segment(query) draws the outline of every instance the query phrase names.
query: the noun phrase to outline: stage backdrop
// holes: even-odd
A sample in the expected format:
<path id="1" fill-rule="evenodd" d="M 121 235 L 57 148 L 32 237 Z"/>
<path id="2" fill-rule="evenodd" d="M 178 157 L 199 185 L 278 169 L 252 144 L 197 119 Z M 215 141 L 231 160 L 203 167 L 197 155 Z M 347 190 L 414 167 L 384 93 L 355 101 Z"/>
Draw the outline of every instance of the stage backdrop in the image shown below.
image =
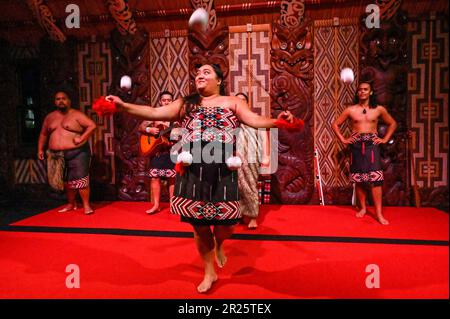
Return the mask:
<path id="1" fill-rule="evenodd" d="M 351 200 L 351 186 L 349 180 L 349 162 L 348 151 L 340 141 L 332 129 L 331 124 L 353 100 L 354 94 L 358 81 L 359 67 L 358 63 L 359 41 L 359 34 L 358 19 L 315 20 L 314 25 L 314 59 L 315 63 L 314 76 L 314 145 L 317 147 L 325 204 L 349 204 Z M 340 71 L 345 67 L 353 69 L 355 76 L 355 81 L 350 84 L 344 84 L 340 79 Z M 348 120 L 341 128 L 346 137 L 351 134 Z"/>
<path id="2" fill-rule="evenodd" d="M 167 30 L 164 32 L 157 32 L 149 33 L 150 61 L 149 71 L 150 73 L 150 88 L 151 106 L 158 106 L 159 96 L 161 92 L 166 90 L 174 93 L 174 99 L 189 95 L 189 80 L 188 47 L 187 30 L 171 31 Z M 166 187 L 162 187 L 161 197 L 163 201 L 168 201 L 169 195 Z M 149 158 L 146 158 L 146 167 L 150 169 L 149 162 Z M 147 181 L 150 183 L 150 179 Z"/>
<path id="3" fill-rule="evenodd" d="M 107 95 L 110 89 L 112 76 L 111 67 L 111 53 L 110 46 L 108 41 L 98 41 L 94 40 L 80 43 L 78 47 L 79 96 L 80 110 L 89 116 L 97 124 L 97 128 L 90 139 L 90 143 L 93 156 L 91 164 L 91 184 L 112 185 L 116 184 L 115 158 L 113 142 L 114 132 L 114 123 L 112 115 L 98 117 L 92 110 L 93 101 L 99 97 Z"/>
<path id="4" fill-rule="evenodd" d="M 449 46 L 448 20 L 442 17 L 436 17 L 430 16 L 427 20 L 411 21 L 408 26 L 410 55 L 411 59 L 410 70 L 408 75 L 409 107 L 410 126 L 413 131 L 413 158 L 416 176 L 420 191 L 422 204 L 438 206 L 448 202 L 448 153 L 449 149 L 448 112 L 448 95 L 449 81 L 448 64 Z"/>
<path id="5" fill-rule="evenodd" d="M 269 93 L 270 87 L 270 25 L 250 25 L 244 26 L 238 26 L 230 27 L 229 40 L 229 60 L 230 70 L 229 74 L 230 92 L 230 96 L 240 92 L 247 94 L 249 98 L 249 105 L 254 112 L 264 116 L 270 116 L 270 97 Z M 260 175 L 258 186 L 259 197 L 260 203 L 270 203 L 270 175 Z"/>
<path id="6" fill-rule="evenodd" d="M 408 87 L 408 126 L 413 130 L 413 161 L 422 199 L 422 206 L 446 206 L 448 199 L 448 22 L 439 16 L 413 20 L 408 23 L 409 58 Z M 318 20 L 314 22 L 314 126 L 313 140 L 318 150 L 326 203 L 349 204 L 351 194 L 348 179 L 348 158 L 331 128 L 331 123 L 352 99 L 358 77 L 352 85 L 345 85 L 339 81 L 339 71 L 344 67 L 350 67 L 359 75 L 359 31 L 354 20 Z M 113 145 L 114 129 L 117 125 L 111 116 L 98 118 L 91 110 L 93 99 L 111 92 L 111 87 L 118 85 L 112 79 L 112 59 L 109 41 L 94 38 L 77 42 L 75 58 L 77 67 L 63 69 L 68 70 L 60 80 L 49 83 L 43 91 L 48 92 L 65 79 L 75 79 L 78 87 L 77 105 L 97 123 L 98 129 L 90 141 L 94 156 L 92 166 L 92 184 L 100 186 L 108 186 L 116 193 L 120 183 Z M 229 79 L 231 95 L 241 90 L 248 93 L 248 88 L 253 87 L 250 95 L 252 108 L 260 114 L 270 114 L 271 107 L 268 93 L 270 86 L 270 75 L 267 71 L 270 59 L 269 41 L 271 37 L 270 30 L 257 30 L 258 25 L 252 25 L 253 29 L 248 34 L 245 26 L 238 32 L 230 26 L 229 53 L 230 75 Z M 176 97 L 188 94 L 189 85 L 187 35 L 186 30 L 149 33 L 150 61 L 148 67 L 151 82 L 150 89 L 146 91 L 152 104 L 156 104 L 159 93 L 166 89 L 173 91 Z M 46 184 L 45 162 L 38 162 L 33 158 L 16 157 L 10 162 L 14 185 L 24 184 Z M 45 67 L 44 73 L 54 74 L 53 67 L 58 68 L 66 58 L 58 60 L 47 57 L 48 63 L 53 60 L 59 62 Z M 262 184 L 263 198 L 270 196 L 270 184 Z M 44 103 L 50 112 L 52 108 L 50 100 Z M 348 133 L 349 129 L 347 125 L 344 130 Z M 249 65 L 252 74 L 249 78 Z M 407 177 L 412 180 L 412 173 Z"/>
<path id="7" fill-rule="evenodd" d="M 149 33 L 150 43 L 150 73 L 151 83 L 150 87 L 151 105 L 154 106 L 158 105 L 159 94 L 163 91 L 167 90 L 173 93 L 175 99 L 181 96 L 185 96 L 189 94 L 189 79 L 187 34 L 186 30 L 176 31 L 170 32 L 168 29 L 165 33 Z"/>

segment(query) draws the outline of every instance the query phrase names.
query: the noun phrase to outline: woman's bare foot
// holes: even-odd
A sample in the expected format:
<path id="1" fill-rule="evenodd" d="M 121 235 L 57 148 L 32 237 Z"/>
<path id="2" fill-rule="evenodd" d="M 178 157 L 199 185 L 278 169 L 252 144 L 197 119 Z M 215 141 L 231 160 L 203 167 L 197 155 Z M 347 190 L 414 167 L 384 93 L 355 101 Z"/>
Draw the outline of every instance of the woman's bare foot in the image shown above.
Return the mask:
<path id="1" fill-rule="evenodd" d="M 256 229 L 258 227 L 257 222 L 255 218 L 252 218 L 248 224 L 248 228 L 251 229 Z"/>
<path id="2" fill-rule="evenodd" d="M 383 215 L 379 214 L 378 216 L 377 214 L 377 220 L 383 225 L 389 225 L 389 224 L 388 220 L 385 219 Z"/>
<path id="3" fill-rule="evenodd" d="M 146 211 L 146 213 L 150 215 L 153 214 L 154 214 L 160 211 L 160 207 L 158 206 L 153 206 L 152 208 Z"/>
<path id="4" fill-rule="evenodd" d="M 216 245 L 215 250 L 216 261 L 218 265 L 219 268 L 223 268 L 227 261 L 227 257 L 225 255 L 223 251 L 223 248 Z"/>
<path id="5" fill-rule="evenodd" d="M 356 217 L 360 218 L 364 217 L 364 216 L 366 213 L 366 209 L 364 209 L 366 208 L 362 209 L 358 212 L 356 213 Z"/>
<path id="6" fill-rule="evenodd" d="M 208 291 L 211 287 L 213 283 L 217 280 L 217 275 L 215 274 L 207 275 L 205 274 L 203 281 L 198 285 L 197 289 L 199 293 L 204 293 Z"/>
<path id="7" fill-rule="evenodd" d="M 58 213 L 62 213 L 67 212 L 72 210 L 76 210 L 77 208 L 76 203 L 75 205 L 71 204 L 66 205 L 64 208 L 63 208 L 59 210 L 58 209 Z"/>
<path id="8" fill-rule="evenodd" d="M 93 214 L 94 212 L 94 210 L 90 207 L 85 207 L 84 210 L 85 210 L 85 214 L 88 215 Z"/>

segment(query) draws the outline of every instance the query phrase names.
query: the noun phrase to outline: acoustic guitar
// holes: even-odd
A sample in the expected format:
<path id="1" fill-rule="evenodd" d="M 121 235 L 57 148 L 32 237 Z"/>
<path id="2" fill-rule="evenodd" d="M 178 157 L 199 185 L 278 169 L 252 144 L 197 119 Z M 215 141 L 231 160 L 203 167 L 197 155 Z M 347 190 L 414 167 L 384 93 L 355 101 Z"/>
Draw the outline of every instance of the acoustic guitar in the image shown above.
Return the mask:
<path id="1" fill-rule="evenodd" d="M 156 136 L 152 135 L 141 134 L 140 141 L 140 156 L 153 156 L 157 153 L 171 146 L 172 144 L 169 136 L 167 136 L 174 127 L 174 124 L 170 125 L 168 128 L 164 129 L 164 125 L 160 124 L 161 125 L 156 126 L 160 131 Z"/>

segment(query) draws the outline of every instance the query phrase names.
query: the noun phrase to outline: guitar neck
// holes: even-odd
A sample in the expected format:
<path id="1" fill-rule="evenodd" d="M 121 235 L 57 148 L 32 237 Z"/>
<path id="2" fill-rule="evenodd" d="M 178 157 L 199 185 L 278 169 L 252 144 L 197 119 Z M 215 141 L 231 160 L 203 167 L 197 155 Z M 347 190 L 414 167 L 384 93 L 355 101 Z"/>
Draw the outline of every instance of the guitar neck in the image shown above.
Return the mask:
<path id="1" fill-rule="evenodd" d="M 170 125 L 169 127 L 161 131 L 158 135 L 158 137 L 160 137 L 164 135 L 170 131 L 172 130 L 174 125 Z"/>

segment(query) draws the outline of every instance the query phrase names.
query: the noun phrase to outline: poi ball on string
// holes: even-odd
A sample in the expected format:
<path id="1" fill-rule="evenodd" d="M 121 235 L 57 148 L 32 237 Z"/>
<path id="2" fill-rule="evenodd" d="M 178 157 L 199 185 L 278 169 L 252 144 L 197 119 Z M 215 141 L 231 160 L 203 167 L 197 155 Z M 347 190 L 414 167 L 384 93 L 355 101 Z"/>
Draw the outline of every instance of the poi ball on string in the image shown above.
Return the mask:
<path id="1" fill-rule="evenodd" d="M 199 8 L 194 11 L 190 17 L 189 22 L 189 28 L 193 29 L 199 27 L 201 28 L 199 29 L 206 30 L 208 23 L 209 19 L 209 15 L 207 11 L 203 8 Z"/>
<path id="2" fill-rule="evenodd" d="M 183 166 L 187 166 L 191 165 L 193 161 L 193 157 L 192 154 L 186 151 L 182 151 L 177 157 L 177 163 L 181 164 Z"/>
<path id="3" fill-rule="evenodd" d="M 237 156 L 234 156 L 227 158 L 226 163 L 227 167 L 231 170 L 235 170 L 239 169 L 242 165 L 242 160 Z"/>
<path id="4" fill-rule="evenodd" d="M 121 77 L 120 84 L 121 89 L 130 90 L 132 86 L 132 81 L 130 77 L 126 75 L 125 75 Z"/>
<path id="5" fill-rule="evenodd" d="M 353 82 L 354 80 L 354 73 L 352 69 L 350 68 L 345 68 L 341 70 L 340 74 L 340 78 L 344 83 L 349 84 Z"/>

